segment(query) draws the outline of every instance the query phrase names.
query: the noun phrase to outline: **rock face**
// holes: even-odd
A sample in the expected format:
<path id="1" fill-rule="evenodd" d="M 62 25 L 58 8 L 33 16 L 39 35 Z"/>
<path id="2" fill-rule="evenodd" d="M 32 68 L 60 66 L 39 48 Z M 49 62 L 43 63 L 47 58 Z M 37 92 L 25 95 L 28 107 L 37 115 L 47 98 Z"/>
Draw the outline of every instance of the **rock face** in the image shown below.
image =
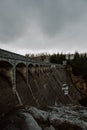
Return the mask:
<path id="1" fill-rule="evenodd" d="M 25 109 L 21 109 L 17 110 L 14 112 L 4 116 L 0 121 L 0 130 L 87 130 L 87 109 L 81 106 L 76 106 L 68 105 L 66 106 L 49 107 L 48 107 L 46 111 L 38 109 L 34 107 L 26 107 Z"/>

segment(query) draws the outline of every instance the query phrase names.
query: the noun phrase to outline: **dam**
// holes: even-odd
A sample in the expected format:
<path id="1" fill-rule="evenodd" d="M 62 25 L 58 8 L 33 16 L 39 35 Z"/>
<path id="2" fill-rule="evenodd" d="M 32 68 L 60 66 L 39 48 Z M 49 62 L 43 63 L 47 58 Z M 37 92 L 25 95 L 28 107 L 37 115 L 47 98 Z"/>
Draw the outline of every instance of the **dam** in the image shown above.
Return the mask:
<path id="1" fill-rule="evenodd" d="M 42 107 L 55 105 L 63 103 L 64 104 L 70 104 L 76 102 L 80 99 L 80 96 L 78 92 L 73 85 L 68 73 L 64 66 L 62 65 L 47 63 L 33 60 L 21 55 L 4 50 L 0 49 L 0 113 L 7 112 L 16 106 L 28 105 L 33 106 Z M 66 84 L 68 87 L 68 94 L 64 94 L 64 90 L 62 89 L 64 84 Z"/>
<path id="2" fill-rule="evenodd" d="M 65 66 L 57 64 L 53 64 L 39 61 L 36 61 L 21 55 L 15 53 L 0 49 L 0 129 L 5 130 L 72 130 L 85 130 L 86 127 L 87 129 L 86 120 L 86 113 L 87 109 L 79 105 L 79 101 L 81 98 L 81 96 L 79 92 L 75 87 L 70 76 L 69 70 L 67 70 Z"/>

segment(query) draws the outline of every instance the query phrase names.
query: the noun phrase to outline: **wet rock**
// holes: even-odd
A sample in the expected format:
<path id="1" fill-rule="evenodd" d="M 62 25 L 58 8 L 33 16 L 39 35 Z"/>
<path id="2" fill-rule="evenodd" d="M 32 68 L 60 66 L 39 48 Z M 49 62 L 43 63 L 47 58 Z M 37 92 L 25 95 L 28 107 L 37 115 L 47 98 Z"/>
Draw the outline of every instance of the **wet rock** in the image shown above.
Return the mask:
<path id="1" fill-rule="evenodd" d="M 42 130 L 39 126 L 35 120 L 32 116 L 33 115 L 31 115 L 28 113 L 23 112 L 22 114 L 21 112 L 21 116 L 25 116 L 22 118 L 25 118 L 26 125 L 27 127 L 26 126 L 27 129 L 25 130 Z"/>
<path id="2" fill-rule="evenodd" d="M 66 122 L 64 123 L 60 125 L 59 125 L 57 130 L 87 130 L 85 129 L 84 129 L 79 126 L 70 124 Z"/>
<path id="3" fill-rule="evenodd" d="M 80 118 L 82 120 L 83 120 L 87 122 L 87 112 L 84 112 Z"/>
<path id="4" fill-rule="evenodd" d="M 36 108 L 32 107 L 30 107 L 29 111 L 35 119 L 41 120 L 47 122 L 45 121 L 49 121 L 49 124 L 51 124 L 55 127 L 60 129 L 60 130 L 64 129 L 65 130 L 70 130 L 70 127 L 73 130 L 86 130 L 87 128 L 87 114 L 86 110 L 87 112 L 86 108 L 85 108 L 81 106 L 76 106 L 78 105 L 74 106 L 70 105 L 65 106 L 61 105 L 57 107 L 48 107 L 50 108 L 48 112 L 40 110 Z M 48 126 L 47 129 L 49 128 Z"/>
<path id="5" fill-rule="evenodd" d="M 48 107 L 51 108 L 46 111 L 38 109 L 34 107 L 29 107 L 26 109 L 21 109 L 16 112 L 16 113 L 9 115 L 7 115 L 4 119 L 4 123 L 3 121 L 2 125 L 0 120 L 0 130 L 43 130 L 41 129 L 46 130 L 87 130 L 87 108 L 86 108 L 79 106 L 75 106 L 69 105 L 65 106 L 61 105 L 62 106 L 54 107 Z"/>
<path id="6" fill-rule="evenodd" d="M 63 107 L 55 108 L 54 108 L 49 118 L 51 124 L 56 127 L 61 128 L 61 130 L 64 129 L 65 130 L 69 130 L 70 127 L 72 130 L 86 130 L 87 128 L 87 124 L 86 120 L 84 120 L 86 121 L 82 120 L 82 118 L 84 114 L 82 114 L 86 111 L 85 110 L 81 110 L 81 112 L 79 108 L 79 111 L 74 111 L 72 108 L 72 106 L 61 106 Z"/>
<path id="7" fill-rule="evenodd" d="M 55 130 L 55 129 L 52 125 L 49 127 L 44 128 L 44 130 Z"/>
<path id="8" fill-rule="evenodd" d="M 0 130 L 42 130 L 39 126 L 35 120 L 32 116 L 33 115 L 28 114 L 30 113 L 24 112 L 20 110 L 20 111 L 19 113 L 19 109 L 18 112 L 10 115 L 8 115 L 5 117 L 4 118 L 1 124 L 1 121 L 0 124 Z"/>
<path id="9" fill-rule="evenodd" d="M 42 122 L 44 122 L 48 121 L 49 114 L 50 113 L 36 108 L 34 107 L 30 107 L 28 110 L 29 113 L 36 119 Z"/>

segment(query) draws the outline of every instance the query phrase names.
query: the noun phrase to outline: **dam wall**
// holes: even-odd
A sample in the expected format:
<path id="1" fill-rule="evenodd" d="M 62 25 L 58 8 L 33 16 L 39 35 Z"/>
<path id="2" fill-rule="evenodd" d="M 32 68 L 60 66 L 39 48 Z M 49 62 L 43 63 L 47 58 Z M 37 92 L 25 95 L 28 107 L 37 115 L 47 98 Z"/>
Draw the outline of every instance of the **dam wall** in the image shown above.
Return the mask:
<path id="1" fill-rule="evenodd" d="M 28 85 L 26 79 L 18 70 L 16 73 L 16 95 L 13 91 L 12 86 L 10 82 L 6 77 L 5 74 L 3 76 L 1 73 L 0 78 L 0 113 L 7 112 L 13 108 L 17 106 L 27 106 L 25 105 L 32 106 L 41 107 L 52 106 L 60 104 L 72 104 L 76 102 L 80 99 L 80 96 L 78 92 L 75 87 L 74 87 L 70 78 L 65 68 L 59 67 L 61 68 L 52 69 L 48 71 L 40 72 L 33 71 L 29 71 L 28 76 Z M 68 87 L 68 94 L 65 94 L 63 88 L 63 87 L 65 83 Z M 21 105 L 20 103 L 19 101 L 21 101 Z"/>
<path id="2" fill-rule="evenodd" d="M 0 49 L 0 113 L 5 113 L 17 106 L 27 106 L 25 105 L 32 106 L 41 107 L 52 106 L 57 105 L 61 103 L 66 104 L 71 104 L 78 101 L 80 98 L 80 96 L 78 92 L 74 86 L 71 80 L 70 76 L 67 71 L 65 67 L 61 65 L 48 63 L 39 61 L 36 61 L 21 55 L 15 53 Z"/>

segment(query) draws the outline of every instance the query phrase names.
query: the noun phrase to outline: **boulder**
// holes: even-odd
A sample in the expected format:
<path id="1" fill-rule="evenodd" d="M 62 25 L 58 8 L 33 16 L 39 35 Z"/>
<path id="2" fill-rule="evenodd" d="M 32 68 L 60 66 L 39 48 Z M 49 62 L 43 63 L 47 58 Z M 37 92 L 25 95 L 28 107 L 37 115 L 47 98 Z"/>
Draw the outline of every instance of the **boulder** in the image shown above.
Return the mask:
<path id="1" fill-rule="evenodd" d="M 35 120 L 32 116 L 33 115 L 31 115 L 28 113 L 23 112 L 22 114 L 21 112 L 21 117 L 22 115 L 24 119 L 25 117 L 24 121 L 26 122 L 26 130 L 42 130 L 39 126 Z"/>
<path id="2" fill-rule="evenodd" d="M 44 130 L 55 130 L 55 129 L 52 125 L 49 127 L 44 128 Z"/>
<path id="3" fill-rule="evenodd" d="M 39 122 L 44 122 L 48 121 L 49 114 L 50 113 L 36 108 L 35 107 L 31 107 L 27 109 L 28 111 L 35 119 L 41 121 Z"/>

